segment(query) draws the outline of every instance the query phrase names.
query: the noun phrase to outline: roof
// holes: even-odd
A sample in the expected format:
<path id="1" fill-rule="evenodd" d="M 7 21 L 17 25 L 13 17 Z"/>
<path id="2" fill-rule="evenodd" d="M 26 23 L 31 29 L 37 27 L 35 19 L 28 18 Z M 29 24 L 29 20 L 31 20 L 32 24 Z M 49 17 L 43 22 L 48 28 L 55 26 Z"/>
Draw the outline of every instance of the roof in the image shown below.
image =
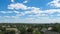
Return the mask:
<path id="1" fill-rule="evenodd" d="M 18 29 L 16 28 L 6 28 L 6 30 L 13 30 L 18 31 Z"/>
<path id="2" fill-rule="evenodd" d="M 45 34 L 60 34 L 59 32 L 50 31 L 46 31 L 46 32 L 43 33 Z"/>
<path id="3" fill-rule="evenodd" d="M 42 27 L 41 32 L 44 32 L 49 31 L 45 28 L 43 28 Z"/>
<path id="4" fill-rule="evenodd" d="M 42 32 L 45 34 L 60 34 L 59 32 L 52 31 L 48 31 L 47 28 L 42 28 L 41 31 Z"/>

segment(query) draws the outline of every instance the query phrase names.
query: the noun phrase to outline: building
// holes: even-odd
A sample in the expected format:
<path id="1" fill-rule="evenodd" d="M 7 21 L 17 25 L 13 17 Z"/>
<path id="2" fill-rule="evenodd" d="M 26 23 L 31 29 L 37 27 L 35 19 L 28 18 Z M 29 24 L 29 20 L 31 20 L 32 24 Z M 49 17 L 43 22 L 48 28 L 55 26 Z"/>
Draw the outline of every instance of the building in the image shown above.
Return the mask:
<path id="1" fill-rule="evenodd" d="M 41 32 L 43 32 L 43 34 L 60 34 L 59 32 L 51 31 L 50 29 L 48 30 L 47 28 L 43 28 L 42 27 Z"/>
<path id="2" fill-rule="evenodd" d="M 7 31 L 13 31 L 11 30 L 15 31 L 15 34 L 19 34 L 21 32 L 16 28 L 6 28 Z"/>
<path id="3" fill-rule="evenodd" d="M 45 34 L 60 34 L 59 32 L 50 31 L 46 31 L 46 32 L 43 33 Z"/>

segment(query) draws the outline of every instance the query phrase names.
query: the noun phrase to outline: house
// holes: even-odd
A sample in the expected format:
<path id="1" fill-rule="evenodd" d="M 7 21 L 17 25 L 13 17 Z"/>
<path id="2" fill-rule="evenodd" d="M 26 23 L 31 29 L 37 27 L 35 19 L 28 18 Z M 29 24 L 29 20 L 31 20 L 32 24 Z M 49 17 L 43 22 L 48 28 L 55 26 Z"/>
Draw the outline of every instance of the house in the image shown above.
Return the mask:
<path id="1" fill-rule="evenodd" d="M 43 34 L 60 34 L 59 32 L 51 31 L 50 29 L 48 30 L 47 28 L 43 28 L 42 27 L 41 32 L 43 32 Z"/>
<path id="2" fill-rule="evenodd" d="M 43 33 L 45 34 L 60 34 L 59 32 L 50 31 L 46 31 L 46 32 Z"/>
<path id="3" fill-rule="evenodd" d="M 52 27 L 48 27 L 48 30 L 52 30 L 53 28 Z"/>
<path id="4" fill-rule="evenodd" d="M 49 31 L 45 28 L 43 28 L 42 27 L 41 32 L 44 32 Z"/>
<path id="5" fill-rule="evenodd" d="M 16 28 L 6 28 L 7 31 L 13 31 L 11 30 L 15 31 L 15 34 L 19 34 L 21 32 Z"/>

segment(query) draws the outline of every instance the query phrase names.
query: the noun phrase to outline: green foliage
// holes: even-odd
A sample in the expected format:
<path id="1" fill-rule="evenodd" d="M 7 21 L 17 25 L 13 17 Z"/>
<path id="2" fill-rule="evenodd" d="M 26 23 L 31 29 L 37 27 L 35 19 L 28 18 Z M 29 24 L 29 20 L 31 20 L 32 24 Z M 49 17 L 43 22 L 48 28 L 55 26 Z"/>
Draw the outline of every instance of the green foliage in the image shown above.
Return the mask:
<path id="1" fill-rule="evenodd" d="M 41 32 L 37 30 L 35 30 L 34 29 L 33 34 L 41 34 Z"/>
<path id="2" fill-rule="evenodd" d="M 56 24 L 53 28 L 54 31 L 60 32 L 60 25 Z"/>
<path id="3" fill-rule="evenodd" d="M 29 32 L 33 32 L 33 30 L 34 29 L 30 28 L 26 31 Z"/>
<path id="4" fill-rule="evenodd" d="M 15 31 L 11 30 L 13 31 L 5 31 L 4 34 L 15 34 Z"/>
<path id="5" fill-rule="evenodd" d="M 3 32 L 0 32 L 0 34 L 3 34 Z"/>
<path id="6" fill-rule="evenodd" d="M 11 28 L 17 28 L 21 32 L 21 34 L 26 34 L 26 32 L 32 32 L 33 34 L 41 34 L 40 30 L 41 30 L 41 28 L 48 28 L 48 27 L 53 27 L 53 30 L 52 31 L 57 31 L 57 32 L 60 32 L 60 24 L 57 24 L 57 23 L 56 24 L 20 24 L 18 23 L 18 24 L 1 24 L 1 26 L 0 26 L 0 30 L 3 30 L 0 32 L 0 34 L 6 33 L 7 31 L 6 31 L 6 27 L 4 28 L 2 27 L 3 25 L 6 25 L 6 26 L 10 25 Z M 9 33 L 13 33 L 13 31 L 10 31 Z M 16 25 L 16 27 L 13 26 Z M 28 28 L 28 30 L 25 29 Z M 37 30 L 35 28 L 37 28 Z M 35 30 L 34 30 L 35 29 Z"/>
<path id="7" fill-rule="evenodd" d="M 24 28 L 19 28 L 19 32 L 20 30 L 21 34 L 25 34 L 26 33 L 26 29 Z"/>

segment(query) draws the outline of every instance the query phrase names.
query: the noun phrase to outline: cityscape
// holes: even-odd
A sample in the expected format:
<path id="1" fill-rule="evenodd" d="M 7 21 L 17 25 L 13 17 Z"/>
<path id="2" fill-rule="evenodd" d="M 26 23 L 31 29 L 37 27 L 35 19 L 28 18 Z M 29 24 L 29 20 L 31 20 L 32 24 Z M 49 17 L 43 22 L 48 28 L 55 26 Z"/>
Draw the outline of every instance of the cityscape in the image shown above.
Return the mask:
<path id="1" fill-rule="evenodd" d="M 60 24 L 58 23 L 52 24 L 54 23 L 48 24 L 30 24 L 18 23 L 0 23 L 0 34 L 60 34 Z"/>

